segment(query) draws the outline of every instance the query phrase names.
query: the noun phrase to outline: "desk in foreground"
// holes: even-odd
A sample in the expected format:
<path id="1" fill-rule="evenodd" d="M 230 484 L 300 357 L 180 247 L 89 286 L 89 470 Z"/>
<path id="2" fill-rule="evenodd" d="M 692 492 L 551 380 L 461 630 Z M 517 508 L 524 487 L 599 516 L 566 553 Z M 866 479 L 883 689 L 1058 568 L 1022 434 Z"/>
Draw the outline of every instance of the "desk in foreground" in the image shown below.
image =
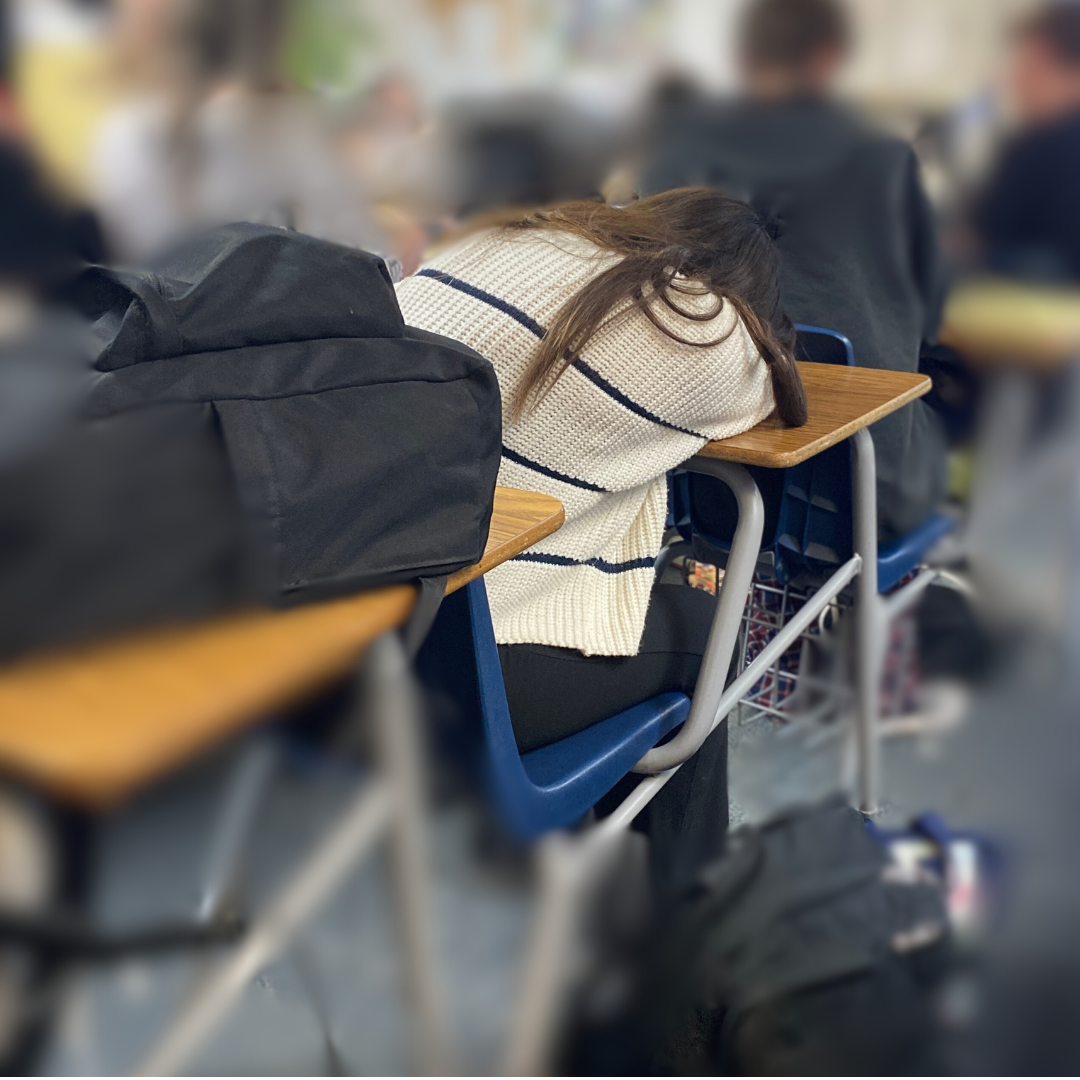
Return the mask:
<path id="1" fill-rule="evenodd" d="M 290 706 L 345 675 L 368 644 L 381 633 L 405 623 L 415 603 L 415 588 L 400 584 L 328 602 L 288 610 L 237 614 L 196 626 L 155 629 L 131 637 L 27 657 L 0 668 L 0 767 L 59 798 L 92 808 L 118 802 L 138 788 L 277 710 Z M 554 532 L 563 523 L 563 506 L 551 497 L 499 487 L 486 552 L 480 563 L 454 574 L 447 586 L 450 592 Z"/>
<path id="2" fill-rule="evenodd" d="M 787 468 L 809 459 L 925 394 L 931 389 L 931 380 L 926 375 L 845 366 L 800 362 L 799 366 L 808 401 L 808 422 L 800 428 L 788 427 L 773 417 L 742 434 L 707 444 L 700 452 L 701 456 L 743 464 L 775 468 Z"/>

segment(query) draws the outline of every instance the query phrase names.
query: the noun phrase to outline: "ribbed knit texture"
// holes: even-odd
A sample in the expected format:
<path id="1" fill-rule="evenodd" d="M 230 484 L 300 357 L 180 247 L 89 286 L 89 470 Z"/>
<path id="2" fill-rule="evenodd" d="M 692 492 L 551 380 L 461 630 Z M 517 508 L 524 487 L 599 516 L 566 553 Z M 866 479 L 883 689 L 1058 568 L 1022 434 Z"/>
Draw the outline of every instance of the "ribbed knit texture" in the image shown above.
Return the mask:
<path id="1" fill-rule="evenodd" d="M 462 341 L 493 362 L 503 395 L 504 448 L 498 483 L 554 495 L 565 505 L 566 523 L 556 534 L 486 575 L 496 639 L 500 644 L 537 643 L 576 649 L 586 654 L 634 655 L 641 639 L 666 517 L 666 472 L 692 456 L 708 440 L 730 437 L 761 422 L 774 408 L 769 371 L 730 304 L 707 323 L 682 318 L 658 301 L 653 309 L 658 318 L 686 339 L 708 343 L 739 323 L 723 343 L 705 348 L 681 344 L 662 334 L 639 309 L 625 309 L 591 340 L 535 411 L 518 423 L 510 423 L 507 406 L 537 349 L 539 337 L 568 300 L 591 278 L 620 258 L 568 234 L 482 232 L 436 258 L 395 287 L 406 323 Z M 712 313 L 715 297 L 678 295 L 675 300 L 684 308 Z"/>

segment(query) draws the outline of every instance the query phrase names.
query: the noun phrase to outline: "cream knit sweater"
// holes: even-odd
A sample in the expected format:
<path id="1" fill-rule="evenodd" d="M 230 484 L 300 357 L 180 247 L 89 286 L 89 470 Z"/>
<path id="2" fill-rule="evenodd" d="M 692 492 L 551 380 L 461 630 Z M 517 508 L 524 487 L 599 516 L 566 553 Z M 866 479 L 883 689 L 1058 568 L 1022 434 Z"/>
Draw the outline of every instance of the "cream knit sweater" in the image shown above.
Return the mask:
<path id="1" fill-rule="evenodd" d="M 694 454 L 706 441 L 744 432 L 774 409 L 769 372 L 741 322 L 722 344 L 706 348 L 683 345 L 663 335 L 639 310 L 627 307 L 594 337 L 533 413 L 514 425 L 506 410 L 546 327 L 578 289 L 619 258 L 569 234 L 484 232 L 445 252 L 395 287 L 406 323 L 459 340 L 493 362 L 504 398 L 503 454 L 498 483 L 555 495 L 565 506 L 566 520 L 562 530 L 486 575 L 496 639 L 500 644 L 537 643 L 572 648 L 587 654 L 634 655 L 640 643 L 666 517 L 666 472 Z M 738 318 L 729 304 L 710 322 L 683 319 L 657 301 L 654 312 L 685 339 L 706 342 L 720 337 Z M 715 310 L 716 298 L 679 296 L 679 306 Z"/>

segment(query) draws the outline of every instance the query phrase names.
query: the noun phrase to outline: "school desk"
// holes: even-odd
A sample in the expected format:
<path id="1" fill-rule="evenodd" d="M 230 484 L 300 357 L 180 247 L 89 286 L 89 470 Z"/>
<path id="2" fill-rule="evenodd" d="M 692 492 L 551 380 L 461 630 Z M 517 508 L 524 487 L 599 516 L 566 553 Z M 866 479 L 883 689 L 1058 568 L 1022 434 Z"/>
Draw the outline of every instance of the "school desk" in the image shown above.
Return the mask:
<path id="1" fill-rule="evenodd" d="M 109 807 L 223 740 L 346 675 L 371 641 L 408 620 L 416 594 L 412 585 L 398 585 L 296 609 L 239 613 L 198 625 L 149 629 L 121 638 L 27 656 L 0 667 L 0 768 L 63 802 L 92 810 Z M 498 487 L 486 550 L 480 562 L 451 575 L 446 588 L 452 592 L 558 529 L 564 519 L 561 503 L 545 495 Z"/>
<path id="2" fill-rule="evenodd" d="M 733 491 L 740 513 L 728 560 L 714 624 L 687 722 L 674 738 L 645 755 L 636 768 L 641 772 L 661 775 L 687 759 L 765 670 L 852 580 L 856 580 L 857 661 L 856 666 L 857 737 L 859 756 L 859 804 L 865 811 L 876 809 L 879 797 L 878 697 L 884 646 L 885 614 L 877 583 L 876 461 L 868 426 L 930 391 L 930 378 L 918 374 L 804 362 L 798 365 L 807 396 L 808 421 L 798 429 L 771 418 L 742 434 L 708 444 L 682 468 L 719 478 Z M 744 465 L 786 469 L 812 457 L 846 439 L 851 439 L 854 453 L 853 484 L 854 553 L 778 633 L 753 664 L 728 686 L 726 678 L 761 545 L 764 510 L 759 490 Z"/>
<path id="3" fill-rule="evenodd" d="M 347 675 L 364 654 L 364 715 L 374 732 L 376 770 L 239 940 L 227 959 L 169 1026 L 142 1066 L 152 1074 L 179 1070 L 256 971 L 273 957 L 384 835 L 390 840 L 407 987 L 415 1012 L 419 1067 L 429 1072 L 443 1061 L 445 1022 L 431 966 L 432 946 L 419 722 L 404 648 L 393 630 L 405 624 L 415 604 L 415 587 L 399 585 L 289 610 L 239 613 L 199 625 L 148 630 L 123 638 L 24 657 L 0 668 L 0 768 L 55 800 L 82 811 L 107 809 L 217 744 Z M 230 935 L 228 905 L 246 835 L 256 817 L 259 793 L 270 773 L 262 747 L 253 744 L 241 755 L 214 831 L 198 914 L 191 923 L 109 934 L 80 917 L 34 911 L 8 918 L 7 931 L 63 956 L 108 955 L 210 944 Z M 446 588 L 452 592 L 557 530 L 564 519 L 563 507 L 554 497 L 497 487 L 488 540 L 481 561 L 450 576 Z"/>
<path id="4" fill-rule="evenodd" d="M 985 584 L 982 600 L 987 614 L 1002 625 L 1031 629 L 1052 639 L 1073 640 L 1080 585 L 1074 552 L 1080 542 L 1080 501 L 1072 478 L 1080 455 L 1080 288 L 1023 284 L 1002 279 L 982 279 L 963 283 L 948 297 L 940 339 L 960 352 L 967 364 L 984 378 L 979 397 L 966 531 L 959 541 L 976 580 Z"/>
<path id="5" fill-rule="evenodd" d="M 957 350 L 974 369 L 984 371 L 1007 369 L 1049 374 L 1080 360 L 1080 287 L 1035 286 L 1001 279 L 979 279 L 962 284 L 949 295 L 938 340 Z"/>

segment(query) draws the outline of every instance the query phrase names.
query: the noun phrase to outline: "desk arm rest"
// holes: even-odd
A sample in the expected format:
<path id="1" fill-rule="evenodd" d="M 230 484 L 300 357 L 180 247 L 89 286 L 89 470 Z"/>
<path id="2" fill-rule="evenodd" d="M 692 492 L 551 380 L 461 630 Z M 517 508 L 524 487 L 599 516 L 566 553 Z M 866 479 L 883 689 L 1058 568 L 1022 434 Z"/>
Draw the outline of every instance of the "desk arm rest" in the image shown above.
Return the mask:
<path id="1" fill-rule="evenodd" d="M 744 467 L 729 462 L 696 456 L 680 467 L 686 470 L 704 474 L 720 480 L 730 488 L 738 503 L 738 520 L 700 673 L 687 722 L 672 740 L 647 752 L 634 768 L 635 772 L 653 774 L 673 769 L 692 756 L 712 731 L 726 683 L 746 601 L 761 546 L 764 521 L 763 501 L 756 484 Z"/>

